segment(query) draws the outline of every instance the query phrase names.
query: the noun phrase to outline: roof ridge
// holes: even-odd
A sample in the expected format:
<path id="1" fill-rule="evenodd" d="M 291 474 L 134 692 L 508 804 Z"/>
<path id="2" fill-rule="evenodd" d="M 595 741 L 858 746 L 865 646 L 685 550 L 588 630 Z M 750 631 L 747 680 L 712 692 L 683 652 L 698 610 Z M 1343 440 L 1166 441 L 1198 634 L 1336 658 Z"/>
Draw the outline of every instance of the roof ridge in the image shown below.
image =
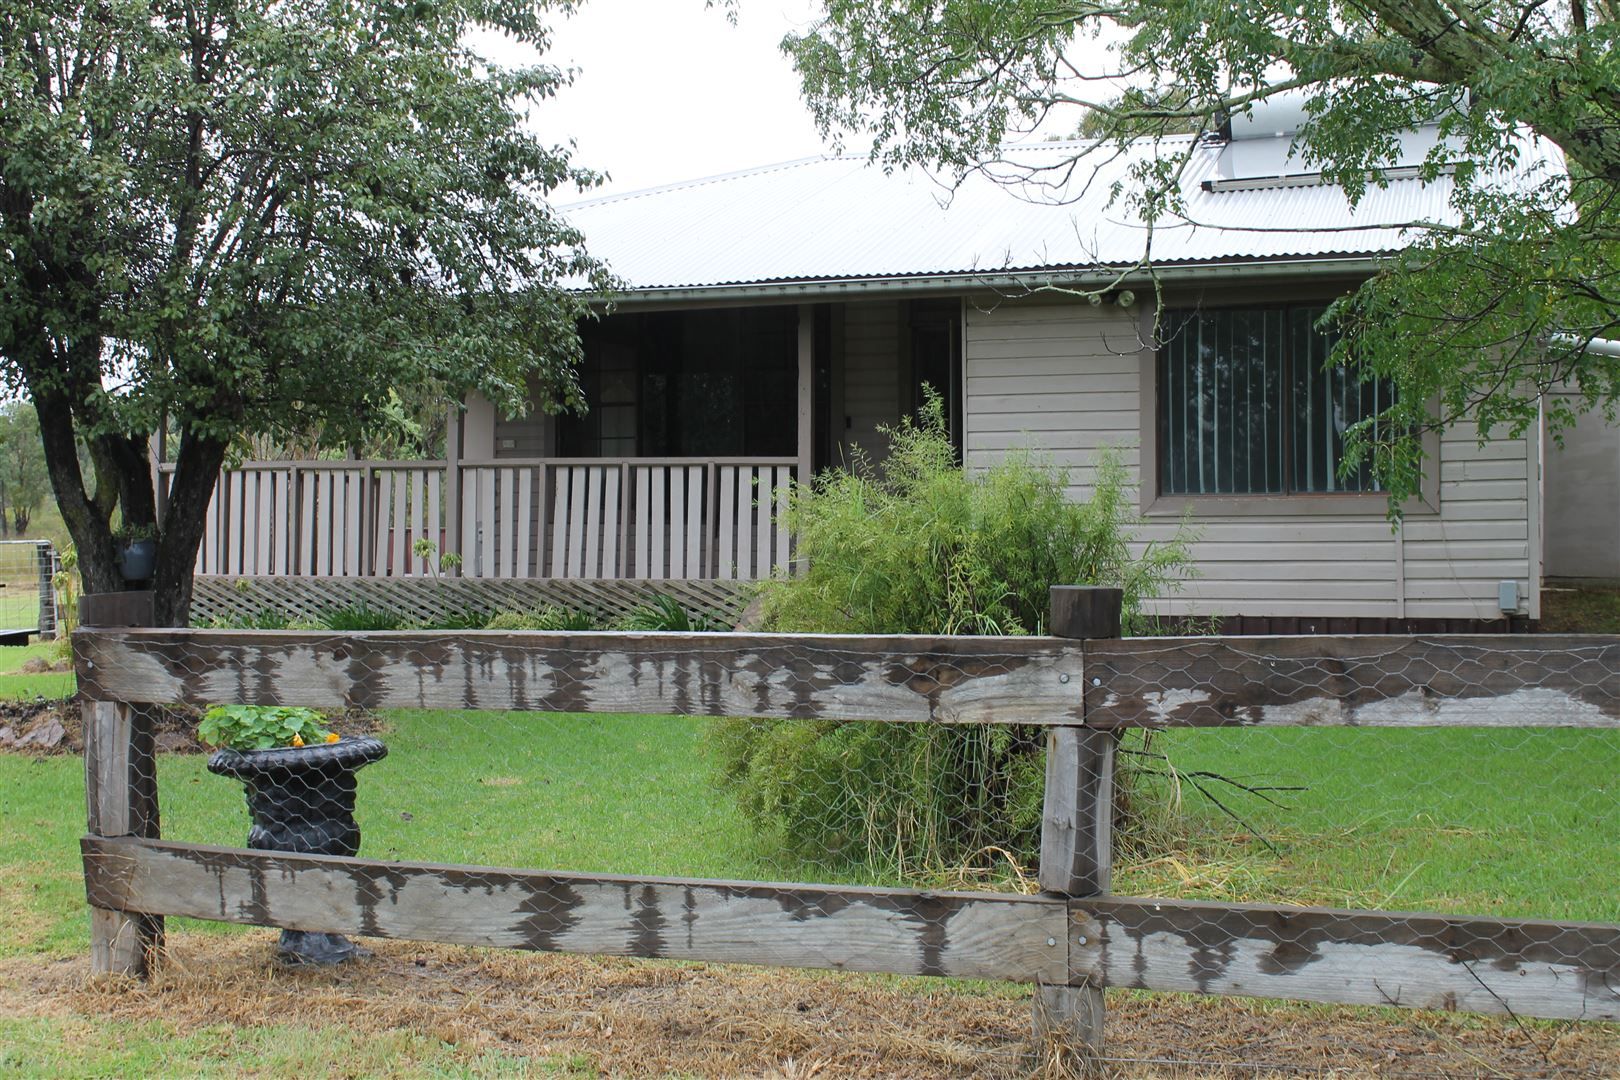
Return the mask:
<path id="1" fill-rule="evenodd" d="M 864 155 L 844 154 L 817 154 L 713 175 L 682 180 L 631 191 L 600 196 L 559 206 L 559 210 L 566 211 L 625 201 L 747 177 L 827 162 L 864 159 Z"/>
<path id="2" fill-rule="evenodd" d="M 1027 140 L 1004 144 L 999 151 L 1003 153 L 1008 151 L 1085 146 L 1096 148 L 1116 142 L 1112 137 L 1069 137 L 1054 139 L 1043 139 Z M 1138 135 L 1126 141 L 1133 146 L 1143 143 L 1156 143 L 1180 141 L 1196 141 L 1203 136 L 1191 133 L 1175 133 L 1160 135 Z"/>
<path id="3" fill-rule="evenodd" d="M 559 210 L 566 211 L 587 208 L 705 186 L 737 179 L 823 163 L 868 160 L 869 155 L 848 153 L 822 153 L 705 176 L 685 179 L 630 191 L 599 196 L 559 205 Z M 1063 148 L 1083 144 L 1097 145 L 1107 140 L 1092 138 L 1045 140 L 1009 143 L 1000 148 L 1005 152 Z M 1197 138 L 1189 133 L 1160 136 L 1140 136 L 1130 142 L 1191 140 Z"/>

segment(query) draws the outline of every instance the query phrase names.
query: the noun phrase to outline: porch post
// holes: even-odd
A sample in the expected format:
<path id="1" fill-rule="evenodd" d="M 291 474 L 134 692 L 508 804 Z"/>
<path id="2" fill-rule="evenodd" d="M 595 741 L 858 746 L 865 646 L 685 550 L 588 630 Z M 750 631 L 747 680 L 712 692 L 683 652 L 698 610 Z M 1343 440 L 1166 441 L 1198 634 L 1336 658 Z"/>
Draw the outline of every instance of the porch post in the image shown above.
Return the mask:
<path id="1" fill-rule="evenodd" d="M 494 472 L 476 469 L 471 477 L 464 477 L 460 489 L 460 509 L 462 530 L 460 553 L 466 562 L 462 568 L 462 576 L 494 576 L 495 541 L 497 522 L 495 507 L 489 498 L 495 479 Z M 476 392 L 469 392 L 465 401 L 465 411 L 462 423 L 462 456 L 465 460 L 488 463 L 496 457 L 496 410 L 493 403 Z M 472 503 L 471 520 L 467 520 L 468 502 Z M 467 480 L 476 481 L 476 487 L 468 488 Z"/>
<path id="2" fill-rule="evenodd" d="M 445 530 L 440 547 L 439 555 L 447 553 L 461 554 L 461 446 L 461 419 L 462 403 L 456 402 L 449 407 L 445 440 L 446 473 L 443 488 L 443 518 Z M 462 576 L 458 567 L 454 576 Z"/>
<path id="3" fill-rule="evenodd" d="M 813 401 L 814 359 L 814 305 L 804 304 L 798 306 L 798 397 L 797 480 L 801 485 L 810 483 L 813 464 L 813 442 L 814 424 Z"/>

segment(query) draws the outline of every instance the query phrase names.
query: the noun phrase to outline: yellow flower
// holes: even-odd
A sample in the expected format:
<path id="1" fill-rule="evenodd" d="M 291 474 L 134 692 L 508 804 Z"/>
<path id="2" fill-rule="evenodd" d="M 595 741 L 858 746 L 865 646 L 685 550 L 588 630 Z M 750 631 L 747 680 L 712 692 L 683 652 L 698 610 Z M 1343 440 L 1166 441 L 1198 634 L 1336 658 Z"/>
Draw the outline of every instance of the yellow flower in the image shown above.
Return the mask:
<path id="1" fill-rule="evenodd" d="M 335 732 L 329 732 L 326 737 L 325 741 L 329 744 L 338 742 L 340 740 L 340 736 Z"/>
<path id="2" fill-rule="evenodd" d="M 301 735 L 294 734 L 291 744 L 294 747 L 301 747 L 304 745 L 304 741 Z"/>

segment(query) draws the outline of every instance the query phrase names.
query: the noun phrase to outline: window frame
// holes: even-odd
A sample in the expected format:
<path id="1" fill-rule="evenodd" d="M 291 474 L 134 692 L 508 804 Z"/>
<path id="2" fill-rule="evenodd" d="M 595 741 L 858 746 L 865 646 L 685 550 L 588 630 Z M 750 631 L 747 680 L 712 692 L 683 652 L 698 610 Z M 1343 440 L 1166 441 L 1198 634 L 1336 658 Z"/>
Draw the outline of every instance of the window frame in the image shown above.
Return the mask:
<path id="1" fill-rule="evenodd" d="M 1386 516 L 1389 501 L 1385 492 L 1291 492 L 1268 494 L 1161 494 L 1159 463 L 1165 434 L 1160 430 L 1158 384 L 1159 350 L 1153 342 L 1155 312 L 1151 303 L 1141 306 L 1140 397 L 1140 511 L 1146 516 Z M 1256 298 L 1261 286 L 1213 288 L 1193 291 L 1166 291 L 1162 302 L 1165 310 L 1196 308 L 1263 309 L 1274 310 L 1330 302 L 1352 291 L 1360 282 L 1348 281 L 1314 287 L 1276 290 L 1263 301 Z M 1440 436 L 1432 431 L 1424 434 L 1425 471 L 1420 494 L 1405 501 L 1401 509 L 1405 514 L 1417 516 L 1439 514 Z"/>

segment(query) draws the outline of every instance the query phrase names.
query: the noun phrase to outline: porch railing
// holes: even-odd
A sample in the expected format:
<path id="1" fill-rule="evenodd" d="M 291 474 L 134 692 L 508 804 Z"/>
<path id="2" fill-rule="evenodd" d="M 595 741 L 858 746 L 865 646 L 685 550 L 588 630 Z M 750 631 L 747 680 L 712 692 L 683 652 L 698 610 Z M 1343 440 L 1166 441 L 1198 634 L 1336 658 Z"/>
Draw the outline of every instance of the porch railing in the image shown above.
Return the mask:
<path id="1" fill-rule="evenodd" d="M 432 574 L 432 561 L 417 549 L 425 538 L 436 552 L 458 552 L 463 577 L 538 578 L 760 579 L 790 562 L 794 544 L 780 518 L 797 461 L 791 458 L 654 458 L 612 459 L 553 458 L 462 461 L 452 470 L 447 461 L 340 461 L 254 462 L 223 472 L 210 505 L 197 573 L 224 575 L 399 577 Z"/>

